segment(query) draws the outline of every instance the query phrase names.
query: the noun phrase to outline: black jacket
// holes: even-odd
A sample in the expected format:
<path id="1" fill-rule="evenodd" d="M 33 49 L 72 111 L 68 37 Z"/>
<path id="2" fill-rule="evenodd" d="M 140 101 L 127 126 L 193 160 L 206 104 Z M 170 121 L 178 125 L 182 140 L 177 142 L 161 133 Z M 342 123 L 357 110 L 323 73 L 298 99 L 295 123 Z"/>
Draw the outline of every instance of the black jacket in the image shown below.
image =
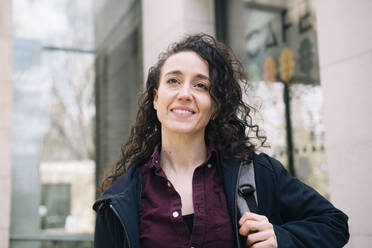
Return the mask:
<path id="1" fill-rule="evenodd" d="M 343 246 L 349 240 L 348 223 L 348 218 L 344 213 L 337 209 L 333 205 L 314 190 L 291 176 L 279 162 L 265 154 L 255 155 L 253 160 L 258 204 L 258 213 L 266 216 L 273 225 L 279 248 L 289 247 L 293 248 L 304 247 L 330 247 L 334 248 Z M 141 197 L 142 178 L 139 167 L 143 163 L 139 162 L 131 166 L 128 171 L 117 179 L 110 187 L 95 203 L 93 207 L 97 212 L 96 226 L 94 240 L 94 248 L 128 247 L 135 248 L 140 247 L 139 230 L 139 217 L 138 213 Z M 223 176 L 228 208 L 235 231 L 237 247 L 247 247 L 238 236 L 238 213 L 236 205 L 236 188 L 240 164 L 238 160 L 222 158 L 220 170 Z"/>

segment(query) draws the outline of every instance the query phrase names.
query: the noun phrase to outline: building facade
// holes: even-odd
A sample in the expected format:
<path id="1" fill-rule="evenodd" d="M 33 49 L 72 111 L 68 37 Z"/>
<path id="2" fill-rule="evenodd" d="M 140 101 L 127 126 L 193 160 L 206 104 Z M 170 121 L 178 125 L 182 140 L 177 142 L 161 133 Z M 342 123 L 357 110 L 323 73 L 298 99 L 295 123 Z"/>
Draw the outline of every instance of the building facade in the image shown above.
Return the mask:
<path id="1" fill-rule="evenodd" d="M 156 62 L 158 54 L 166 49 L 171 42 L 180 39 L 187 34 L 203 32 L 213 35 L 233 48 L 247 70 L 252 87 L 245 97 L 250 104 L 260 107 L 259 114 L 253 116 L 266 132 L 272 149 L 266 151 L 286 164 L 291 172 L 315 188 L 349 216 L 351 238 L 346 247 L 368 247 L 372 240 L 372 223 L 368 217 L 372 204 L 371 183 L 369 179 L 372 175 L 368 156 L 372 153 L 372 100 L 370 96 L 372 89 L 372 32 L 369 26 L 372 21 L 372 3 L 368 0 L 349 1 L 345 0 L 282 0 L 278 1 L 266 0 L 156 0 L 94 0 L 95 86 L 96 118 L 95 123 L 95 145 L 96 169 L 90 161 L 86 166 L 92 178 L 95 170 L 95 187 L 99 184 L 108 165 L 114 163 L 119 156 L 122 144 L 128 136 L 137 111 L 137 98 L 142 89 L 150 66 Z M 23 206 L 12 206 L 12 169 L 16 167 L 12 158 L 12 124 L 14 80 L 12 79 L 13 63 L 12 0 L 3 0 L 0 4 L 0 51 L 4 54 L 0 58 L 1 71 L 0 78 L 0 183 L 5 201 L 0 206 L 0 247 L 11 246 L 11 212 Z M 61 183 L 53 169 L 53 173 L 42 176 L 46 191 L 54 189 L 49 184 Z M 85 246 L 90 247 L 91 233 L 78 239 L 86 240 Z M 92 231 L 92 220 L 85 228 Z M 47 163 L 40 172 L 48 172 Z M 13 235 L 13 243 L 21 238 Z M 67 186 L 60 190 L 71 191 Z M 22 235 L 22 240 L 32 237 Z M 46 242 L 51 236 L 43 236 Z M 40 247 L 37 240 L 35 247 Z"/>

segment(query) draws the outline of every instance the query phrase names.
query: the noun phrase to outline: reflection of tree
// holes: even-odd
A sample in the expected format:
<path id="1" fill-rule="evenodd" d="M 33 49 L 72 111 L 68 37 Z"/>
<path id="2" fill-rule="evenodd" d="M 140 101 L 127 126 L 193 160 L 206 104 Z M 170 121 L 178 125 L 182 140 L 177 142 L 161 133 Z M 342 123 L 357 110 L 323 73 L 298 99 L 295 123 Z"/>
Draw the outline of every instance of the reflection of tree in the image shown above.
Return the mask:
<path id="1" fill-rule="evenodd" d="M 69 54 L 59 52 L 57 53 L 51 53 L 46 56 L 50 60 L 49 67 L 52 75 L 51 104 L 49 113 L 50 123 L 50 127 L 44 139 L 44 146 L 42 158 L 44 161 L 51 160 L 94 159 L 93 130 L 94 105 L 93 92 L 93 55 Z"/>
<path id="2" fill-rule="evenodd" d="M 92 21 L 93 23 L 93 18 L 92 14 L 94 13 L 93 6 L 93 0 L 86 1 L 66 0 L 64 2 L 65 13 L 69 24 L 69 35 L 70 33 L 69 42 L 73 48 L 74 47 L 87 50 L 91 50 L 93 47 L 93 28 Z"/>
<path id="3" fill-rule="evenodd" d="M 49 112 L 49 128 L 47 133 L 44 138 L 44 144 L 42 157 L 42 161 L 71 160 L 94 159 L 94 152 L 93 131 L 95 108 L 93 88 L 94 82 L 94 55 L 90 54 L 58 51 L 43 51 L 43 63 L 47 67 L 50 74 L 51 88 Z M 80 49 L 85 50 L 91 50 L 93 45 L 93 30 L 92 19 L 93 11 L 92 6 L 92 1 L 83 1 L 66 0 L 62 1 L 54 2 L 50 5 L 60 14 L 63 13 L 63 16 L 60 29 L 46 33 L 42 43 L 56 47 L 63 47 Z"/>

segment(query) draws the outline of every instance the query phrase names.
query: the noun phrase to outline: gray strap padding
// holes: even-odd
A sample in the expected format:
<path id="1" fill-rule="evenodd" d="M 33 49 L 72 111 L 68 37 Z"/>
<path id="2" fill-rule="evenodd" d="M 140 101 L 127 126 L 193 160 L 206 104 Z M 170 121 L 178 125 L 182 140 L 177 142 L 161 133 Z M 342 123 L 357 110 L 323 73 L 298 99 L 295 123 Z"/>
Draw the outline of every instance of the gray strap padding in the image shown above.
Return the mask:
<path id="1" fill-rule="evenodd" d="M 256 187 L 253 162 L 252 162 L 248 164 L 246 163 L 242 163 L 240 167 L 237 189 L 242 185 L 247 184 L 251 184 L 255 189 Z M 245 199 L 241 196 L 240 195 L 237 190 L 236 192 L 237 206 L 239 211 L 241 215 L 246 212 L 250 212 L 248 205 Z M 258 206 L 257 196 L 257 192 L 255 190 L 254 195 L 256 202 Z"/>

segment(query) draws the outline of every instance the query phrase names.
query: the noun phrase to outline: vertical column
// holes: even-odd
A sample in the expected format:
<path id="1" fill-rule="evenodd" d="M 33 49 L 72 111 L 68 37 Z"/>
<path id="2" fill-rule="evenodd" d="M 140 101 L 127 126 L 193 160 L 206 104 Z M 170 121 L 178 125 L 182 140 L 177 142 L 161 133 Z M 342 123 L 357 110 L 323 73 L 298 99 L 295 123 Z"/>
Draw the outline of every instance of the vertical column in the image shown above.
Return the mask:
<path id="1" fill-rule="evenodd" d="M 321 78 L 321 84 L 324 90 L 325 126 L 327 153 L 329 168 L 330 192 L 331 201 L 347 213 L 349 217 L 349 221 L 351 237 L 348 247 L 369 247 L 372 242 L 372 224 L 370 215 L 372 207 L 371 180 L 372 173 L 371 166 L 372 142 L 372 100 L 371 96 L 372 90 L 372 30 L 370 26 L 372 22 L 372 2 L 368 0 L 353 1 L 343 0 L 317 0 L 318 32 Z"/>
<path id="2" fill-rule="evenodd" d="M 141 90 L 142 82 L 142 72 L 140 44 L 141 10 L 141 1 L 133 0 L 128 1 L 116 0 L 106 0 L 101 2 L 96 6 L 95 19 L 95 44 L 97 53 L 96 62 L 96 160 L 96 183 L 99 184 L 104 175 L 105 169 L 116 161 L 120 154 L 120 147 L 127 139 L 129 135 L 130 127 L 135 120 L 137 109 L 137 96 Z"/>
<path id="3" fill-rule="evenodd" d="M 0 108 L 1 106 L 0 116 L 0 187 L 2 194 L 2 202 L 0 205 L 0 247 L 8 247 L 10 215 L 11 189 L 11 124 L 12 120 L 11 116 L 12 110 L 12 71 L 13 57 L 12 52 L 13 48 L 12 31 L 12 19 L 11 0 L 2 0 L 0 3 L 0 49 L 1 53 L 0 60 L 0 66 L 1 70 L 0 77 Z"/>
<path id="4" fill-rule="evenodd" d="M 176 41 L 183 37 L 186 34 L 191 34 L 200 32 L 204 32 L 214 36 L 215 32 L 214 5 L 214 0 L 206 0 L 202 1 L 198 0 L 161 0 L 157 1 L 147 0 L 143 0 L 142 3 L 143 51 L 143 60 L 144 78 L 146 78 L 149 67 L 155 63 L 160 52 L 164 51 L 171 42 Z"/>

